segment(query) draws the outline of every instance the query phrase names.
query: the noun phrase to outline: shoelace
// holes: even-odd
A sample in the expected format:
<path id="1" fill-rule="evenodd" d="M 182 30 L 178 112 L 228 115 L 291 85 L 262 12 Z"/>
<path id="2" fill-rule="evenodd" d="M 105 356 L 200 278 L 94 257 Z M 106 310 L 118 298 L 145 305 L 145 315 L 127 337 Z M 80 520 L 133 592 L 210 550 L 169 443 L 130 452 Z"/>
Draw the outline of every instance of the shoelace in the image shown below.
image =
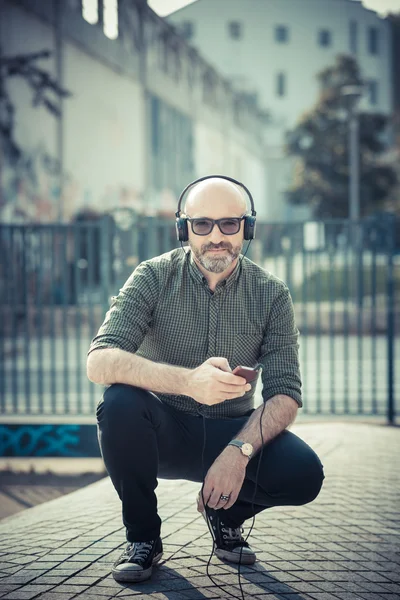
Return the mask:
<path id="1" fill-rule="evenodd" d="M 223 523 L 221 521 L 221 529 L 223 533 L 223 538 L 226 542 L 231 544 L 237 541 L 238 546 L 242 545 L 244 546 L 248 546 L 248 543 L 243 540 L 242 534 L 245 530 L 241 527 L 235 528 L 225 528 Z"/>
<path id="2" fill-rule="evenodd" d="M 136 542 L 127 547 L 122 558 L 128 561 L 140 563 L 146 560 L 152 548 L 154 541 L 148 542 Z"/>

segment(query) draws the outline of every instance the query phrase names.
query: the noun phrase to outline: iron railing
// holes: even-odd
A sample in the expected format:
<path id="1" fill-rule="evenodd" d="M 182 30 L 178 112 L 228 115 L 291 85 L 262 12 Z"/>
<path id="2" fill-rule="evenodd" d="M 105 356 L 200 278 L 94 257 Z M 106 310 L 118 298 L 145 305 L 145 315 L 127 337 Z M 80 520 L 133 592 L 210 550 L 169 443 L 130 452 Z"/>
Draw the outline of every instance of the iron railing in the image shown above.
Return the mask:
<path id="1" fill-rule="evenodd" d="M 179 246 L 171 220 L 153 217 L 138 217 L 128 211 L 99 221 L 59 225 L 0 225 L 1 266 L 0 271 L 0 353 L 0 415 L 5 416 L 62 416 L 93 415 L 101 390 L 88 381 L 85 368 L 88 346 L 102 321 L 111 299 L 138 263 Z M 313 223 L 257 224 L 257 238 L 251 243 L 247 256 L 288 283 L 292 294 L 300 334 L 300 350 L 304 395 L 303 413 L 317 414 L 386 415 L 390 423 L 395 418 L 395 398 L 399 392 L 399 379 L 395 377 L 395 355 L 399 349 L 399 314 L 400 263 L 396 248 L 397 221 L 390 219 L 378 219 L 359 222 L 335 221 Z"/>

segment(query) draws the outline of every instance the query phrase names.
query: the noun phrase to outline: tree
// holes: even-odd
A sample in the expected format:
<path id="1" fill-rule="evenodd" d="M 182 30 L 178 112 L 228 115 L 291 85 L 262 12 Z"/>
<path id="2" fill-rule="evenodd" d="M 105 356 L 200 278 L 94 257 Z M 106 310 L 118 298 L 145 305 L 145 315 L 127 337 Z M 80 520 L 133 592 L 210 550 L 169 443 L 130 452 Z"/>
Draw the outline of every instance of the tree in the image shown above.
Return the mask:
<path id="1" fill-rule="evenodd" d="M 388 210 L 400 217 L 400 73 L 398 68 L 395 68 L 393 72 L 394 102 L 393 133 L 394 144 L 388 153 L 387 160 L 393 167 L 397 174 L 397 185 L 391 191 L 386 202 Z M 400 54 L 400 12 L 396 14 L 391 13 L 386 17 L 391 26 L 392 34 L 392 58 L 393 64 L 397 64 L 398 57 Z M 400 242 L 400 231 L 398 237 Z"/>
<path id="2" fill-rule="evenodd" d="M 321 87 L 319 98 L 312 110 L 302 116 L 297 126 L 287 134 L 286 152 L 290 155 L 298 157 L 293 185 L 288 191 L 288 200 L 294 204 L 310 204 L 314 218 L 345 218 L 349 216 L 349 197 L 348 192 L 349 176 L 348 121 L 351 108 L 350 101 L 343 93 L 344 86 L 359 86 L 363 84 L 357 63 L 353 57 L 339 54 L 334 65 L 320 72 L 317 76 Z M 383 209 L 385 201 L 397 180 L 395 171 L 380 159 L 386 149 L 384 138 L 390 119 L 381 113 L 359 113 L 360 177 L 360 207 L 361 217 Z"/>
<path id="3" fill-rule="evenodd" d="M 42 105 L 52 114 L 60 120 L 59 99 L 73 95 L 68 91 L 62 88 L 58 83 L 48 72 L 37 66 L 36 61 L 43 59 L 47 59 L 51 56 L 51 52 L 47 50 L 43 51 L 29 54 L 10 56 L 3 56 L 0 51 L 0 167 L 4 156 L 4 162 L 12 168 L 16 178 L 25 177 L 29 180 L 34 182 L 37 176 L 31 155 L 18 144 L 15 138 L 15 108 L 7 88 L 7 80 L 12 77 L 22 77 L 33 91 L 32 106 Z M 60 169 L 59 162 L 46 153 L 43 153 L 42 160 L 43 167 L 51 174 L 59 173 Z M 0 208 L 2 203 L 2 178 L 0 170 Z"/>

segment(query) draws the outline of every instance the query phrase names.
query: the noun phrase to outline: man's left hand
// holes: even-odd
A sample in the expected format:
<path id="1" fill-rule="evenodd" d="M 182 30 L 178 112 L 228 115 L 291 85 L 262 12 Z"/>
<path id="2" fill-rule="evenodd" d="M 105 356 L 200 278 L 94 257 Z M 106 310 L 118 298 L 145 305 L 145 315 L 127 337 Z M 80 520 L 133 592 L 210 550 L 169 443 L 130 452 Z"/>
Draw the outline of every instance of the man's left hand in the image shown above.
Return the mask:
<path id="1" fill-rule="evenodd" d="M 217 458 L 208 470 L 204 483 L 203 494 L 201 489 L 197 499 L 197 510 L 202 513 L 204 509 L 203 500 L 205 504 L 214 509 L 229 509 L 236 501 L 244 481 L 247 465 L 249 460 L 246 456 L 242 455 L 239 449 L 232 446 L 227 446 Z M 226 496 L 230 496 L 228 500 L 221 499 L 221 495 Z"/>

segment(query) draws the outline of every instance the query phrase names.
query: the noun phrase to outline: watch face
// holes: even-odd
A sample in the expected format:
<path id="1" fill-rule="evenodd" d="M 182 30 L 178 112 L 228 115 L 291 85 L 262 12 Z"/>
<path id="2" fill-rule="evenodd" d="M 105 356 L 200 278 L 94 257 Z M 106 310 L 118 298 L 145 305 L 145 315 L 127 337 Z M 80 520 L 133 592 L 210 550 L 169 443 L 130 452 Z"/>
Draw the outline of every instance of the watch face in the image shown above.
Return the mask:
<path id="1" fill-rule="evenodd" d="M 243 454 L 247 456 L 249 456 L 252 454 L 253 450 L 253 448 L 251 444 L 249 443 L 244 443 L 241 448 Z"/>

